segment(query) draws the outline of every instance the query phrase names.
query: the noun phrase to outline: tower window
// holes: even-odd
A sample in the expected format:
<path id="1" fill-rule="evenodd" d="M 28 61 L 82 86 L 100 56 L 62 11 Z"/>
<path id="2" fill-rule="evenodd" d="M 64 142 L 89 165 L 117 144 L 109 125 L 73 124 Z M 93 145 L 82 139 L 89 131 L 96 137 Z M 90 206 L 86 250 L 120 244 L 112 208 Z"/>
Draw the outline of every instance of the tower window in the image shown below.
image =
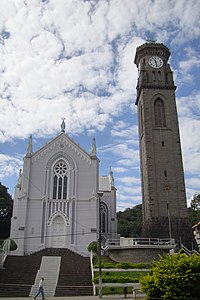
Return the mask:
<path id="1" fill-rule="evenodd" d="M 55 165 L 54 169 L 53 188 L 53 199 L 56 199 L 63 200 L 67 199 L 67 190 L 68 184 L 67 186 L 68 176 L 68 169 L 67 165 L 64 161 L 60 161 Z"/>
<path id="2" fill-rule="evenodd" d="M 158 81 L 161 82 L 162 81 L 161 78 L 161 73 L 162 72 L 158 71 Z"/>
<path id="3" fill-rule="evenodd" d="M 154 83 L 156 80 L 156 78 L 155 71 L 152 71 L 152 79 Z"/>
<path id="4" fill-rule="evenodd" d="M 163 148 L 165 144 L 163 140 L 162 142 L 162 146 Z"/>
<path id="5" fill-rule="evenodd" d="M 167 171 L 165 169 L 164 174 L 164 176 L 167 177 Z"/>
<path id="6" fill-rule="evenodd" d="M 164 102 L 159 98 L 155 100 L 154 105 L 155 124 L 155 127 L 166 127 L 166 122 L 165 111 Z"/>

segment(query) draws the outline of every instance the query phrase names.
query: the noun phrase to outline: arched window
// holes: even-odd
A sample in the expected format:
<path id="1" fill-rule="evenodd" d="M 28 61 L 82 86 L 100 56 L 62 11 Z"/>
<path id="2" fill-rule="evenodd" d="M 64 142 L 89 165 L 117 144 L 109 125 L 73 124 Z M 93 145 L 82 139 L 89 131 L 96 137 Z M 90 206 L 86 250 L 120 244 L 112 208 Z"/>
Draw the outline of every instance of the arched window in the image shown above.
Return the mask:
<path id="1" fill-rule="evenodd" d="M 154 105 L 155 124 L 155 127 L 166 127 L 166 122 L 165 111 L 164 102 L 159 98 L 155 100 Z"/>
<path id="2" fill-rule="evenodd" d="M 60 200 L 66 200 L 67 198 L 68 179 L 68 168 L 66 163 L 62 160 L 61 160 L 55 165 L 54 169 L 53 186 L 53 199 Z"/>
<path id="3" fill-rule="evenodd" d="M 102 223 L 101 221 L 102 229 L 101 227 L 102 233 L 108 233 L 108 210 L 107 205 L 103 202 L 101 202 L 101 219 Z"/>
<path id="4" fill-rule="evenodd" d="M 152 71 L 152 79 L 154 83 L 156 80 L 156 78 L 155 71 Z"/>
<path id="5" fill-rule="evenodd" d="M 161 73 L 162 72 L 158 71 L 158 81 L 161 82 L 162 82 Z"/>

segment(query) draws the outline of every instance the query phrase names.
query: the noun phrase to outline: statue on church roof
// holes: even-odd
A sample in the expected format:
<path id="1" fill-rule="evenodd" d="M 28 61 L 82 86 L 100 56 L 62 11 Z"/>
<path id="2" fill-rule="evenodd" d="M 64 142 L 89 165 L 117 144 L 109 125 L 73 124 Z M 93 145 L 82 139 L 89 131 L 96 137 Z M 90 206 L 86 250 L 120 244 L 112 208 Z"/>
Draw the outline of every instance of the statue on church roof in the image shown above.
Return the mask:
<path id="1" fill-rule="evenodd" d="M 66 127 L 65 123 L 64 119 L 65 120 L 64 116 L 62 119 L 61 130 L 61 132 L 65 132 L 65 127 Z"/>
<path id="2" fill-rule="evenodd" d="M 109 180 L 111 187 L 114 187 L 114 178 L 112 169 L 110 166 L 109 179 Z"/>
<path id="3" fill-rule="evenodd" d="M 29 156 L 32 155 L 32 135 L 30 135 L 28 143 L 27 152 L 26 156 L 27 155 Z"/>
<path id="4" fill-rule="evenodd" d="M 18 178 L 17 187 L 21 189 L 22 177 L 22 170 L 20 167 Z"/>
<path id="5" fill-rule="evenodd" d="M 92 143 L 92 148 L 91 155 L 96 156 L 97 152 L 96 145 L 96 140 L 94 136 Z"/>

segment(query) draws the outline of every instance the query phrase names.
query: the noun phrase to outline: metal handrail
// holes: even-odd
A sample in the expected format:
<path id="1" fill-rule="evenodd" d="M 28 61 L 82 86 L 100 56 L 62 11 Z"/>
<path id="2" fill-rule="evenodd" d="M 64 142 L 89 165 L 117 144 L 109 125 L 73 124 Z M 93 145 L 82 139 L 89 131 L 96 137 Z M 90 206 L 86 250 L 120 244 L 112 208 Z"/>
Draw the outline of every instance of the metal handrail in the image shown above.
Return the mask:
<path id="1" fill-rule="evenodd" d="M 0 269 L 4 268 L 3 267 L 3 265 L 8 254 L 9 256 L 10 252 L 10 238 L 9 238 L 5 240 L 4 241 L 1 246 L 0 249 Z"/>
<path id="2" fill-rule="evenodd" d="M 193 254 L 200 255 L 198 252 L 199 251 L 194 250 L 190 250 L 182 244 L 181 243 L 181 248 L 184 252 L 186 255 L 191 256 Z"/>
<path id="3" fill-rule="evenodd" d="M 171 239 L 167 238 L 166 239 L 154 238 L 122 238 L 118 239 L 108 239 L 105 244 L 105 246 L 112 246 L 110 245 L 122 246 L 126 245 L 127 246 L 146 245 L 152 245 L 157 246 L 155 245 L 162 246 L 175 246 L 175 239 Z M 124 240 L 124 244 L 123 242 Z"/>

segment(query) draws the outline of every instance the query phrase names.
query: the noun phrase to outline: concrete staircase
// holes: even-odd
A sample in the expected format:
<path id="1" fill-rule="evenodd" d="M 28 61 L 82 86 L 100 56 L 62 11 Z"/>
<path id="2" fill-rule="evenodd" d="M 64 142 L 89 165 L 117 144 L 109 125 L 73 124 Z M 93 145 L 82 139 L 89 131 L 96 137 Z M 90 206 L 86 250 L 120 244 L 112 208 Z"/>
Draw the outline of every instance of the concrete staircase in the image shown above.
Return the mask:
<path id="1" fill-rule="evenodd" d="M 7 256 L 6 260 L 4 264 L 4 269 L 0 269 L 0 297 L 17 297 L 15 296 L 24 297 L 28 297 L 31 287 L 34 283 L 35 277 L 40 266 L 41 261 L 41 257 L 27 256 L 19 257 L 21 256 Z"/>
<path id="2" fill-rule="evenodd" d="M 44 288 L 45 296 L 54 296 L 58 280 L 58 279 L 60 268 L 61 257 L 59 256 L 44 256 L 43 255 L 41 264 L 36 276 L 35 282 L 31 289 L 29 296 L 33 296 L 37 293 L 38 289 L 39 282 L 42 277 L 44 277 Z"/>
<path id="3" fill-rule="evenodd" d="M 58 282 L 55 295 L 56 297 L 67 295 L 67 296 L 84 295 L 93 295 L 93 290 L 89 257 L 83 257 L 67 249 L 62 249 L 66 251 L 63 251 L 60 248 L 62 255 L 61 264 Z"/>
<path id="4" fill-rule="evenodd" d="M 51 296 L 54 294 L 59 297 L 60 296 L 91 295 L 93 294 L 90 265 L 90 260 L 75 253 L 68 249 L 54 249 L 45 249 L 27 256 L 19 257 L 21 256 L 8 256 L 4 264 L 4 269 L 0 270 L 0 297 L 26 297 L 35 295 L 38 286 L 39 278 L 44 277 L 44 288 L 45 296 Z"/>

